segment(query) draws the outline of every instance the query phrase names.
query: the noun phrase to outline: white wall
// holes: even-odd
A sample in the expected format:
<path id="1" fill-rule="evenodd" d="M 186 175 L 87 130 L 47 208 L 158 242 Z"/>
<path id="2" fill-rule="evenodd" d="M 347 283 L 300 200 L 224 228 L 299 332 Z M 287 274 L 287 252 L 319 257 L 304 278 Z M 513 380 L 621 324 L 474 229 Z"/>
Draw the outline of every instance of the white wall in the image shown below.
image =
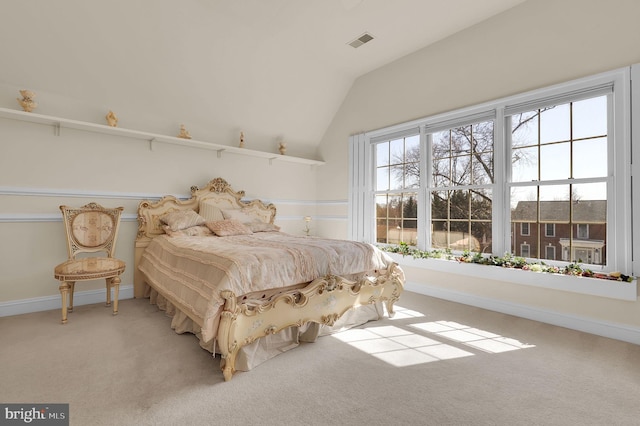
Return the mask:
<path id="1" fill-rule="evenodd" d="M 65 128 L 57 136 L 52 126 L 5 118 L 0 119 L 0 260 L 0 316 L 31 310 L 37 305 L 44 309 L 60 306 L 58 283 L 53 276 L 53 267 L 67 258 L 61 215 L 58 206 L 64 204 L 79 206 L 94 201 L 105 206 L 124 206 L 125 210 L 115 255 L 128 263 L 121 285 L 123 297 L 130 297 L 133 280 L 133 248 L 138 226 L 136 218 L 138 204 L 141 200 L 169 194 L 188 197 L 192 185 L 203 186 L 214 177 L 223 177 L 237 190 L 245 190 L 247 199 L 259 198 L 275 204 L 278 210 L 276 223 L 288 232 L 301 235 L 304 226 L 303 216 L 315 216 L 316 175 L 318 166 L 276 161 L 271 164 L 268 159 L 227 153 L 218 158 L 216 151 L 158 143 L 151 150 L 148 141 Z M 76 292 L 103 289 L 104 283 L 100 281 L 78 283 Z M 61 98 L 62 109 L 68 109 L 71 116 L 82 115 L 82 111 L 74 111 L 74 100 Z M 97 300 L 104 300 L 104 294 L 96 292 Z M 2 107 L 18 109 L 13 103 Z M 238 142 L 229 141 L 234 147 Z"/>
<path id="2" fill-rule="evenodd" d="M 356 81 L 322 140 L 319 152 L 328 164 L 318 171 L 318 199 L 346 199 L 348 195 L 348 175 L 347 160 L 349 136 L 531 90 L 631 65 L 640 62 L 640 27 L 636 24 L 640 12 L 640 2 L 619 0 L 529 0 L 521 5 L 467 30 L 361 77 Z M 559 313 L 564 316 L 631 326 L 640 331 L 640 302 L 629 302 L 510 284 L 502 281 L 475 279 L 451 273 L 444 274 L 413 267 L 406 267 L 407 280 L 420 286 L 418 290 L 451 296 L 464 295 L 465 300 L 494 300 L 496 305 L 527 307 L 541 313 Z M 640 246 L 636 241 L 635 252 L 640 252 Z"/>

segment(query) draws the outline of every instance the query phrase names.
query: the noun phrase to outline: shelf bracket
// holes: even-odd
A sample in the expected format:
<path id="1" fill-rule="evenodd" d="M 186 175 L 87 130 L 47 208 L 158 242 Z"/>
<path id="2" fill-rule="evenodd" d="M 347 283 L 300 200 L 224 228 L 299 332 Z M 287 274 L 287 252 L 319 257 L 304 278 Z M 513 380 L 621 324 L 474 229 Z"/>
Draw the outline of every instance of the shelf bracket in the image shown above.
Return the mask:
<path id="1" fill-rule="evenodd" d="M 54 135 L 56 136 L 60 136 L 61 128 L 61 123 L 59 122 L 57 122 L 53 124 L 54 131 Z"/>
<path id="2" fill-rule="evenodd" d="M 273 164 L 273 160 L 275 160 L 279 157 L 273 157 L 269 158 L 269 165 L 272 165 Z"/>
<path id="3" fill-rule="evenodd" d="M 224 150 L 226 149 L 218 149 L 217 151 L 216 149 L 217 154 L 217 158 L 222 158 L 222 152 L 226 151 Z"/>
<path id="4" fill-rule="evenodd" d="M 156 138 L 151 138 L 149 141 L 149 149 L 150 151 L 154 151 L 154 143 L 156 140 Z"/>

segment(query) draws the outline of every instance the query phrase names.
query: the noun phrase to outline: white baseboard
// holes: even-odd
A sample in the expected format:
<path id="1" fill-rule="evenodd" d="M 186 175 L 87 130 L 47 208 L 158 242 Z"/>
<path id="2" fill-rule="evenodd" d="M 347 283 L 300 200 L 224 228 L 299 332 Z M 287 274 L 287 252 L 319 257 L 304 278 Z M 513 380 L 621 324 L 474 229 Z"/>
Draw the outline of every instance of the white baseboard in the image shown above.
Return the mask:
<path id="1" fill-rule="evenodd" d="M 580 317 L 538 308 L 479 296 L 415 282 L 405 282 L 405 290 L 417 293 L 459 303 L 541 322 L 627 342 L 640 345 L 640 329 L 622 324 L 600 321 L 590 318 Z"/>
<path id="2" fill-rule="evenodd" d="M 61 309 L 61 295 L 56 295 L 4 302 L 0 302 L 0 317 L 10 316 L 24 314 L 34 312 Z M 74 307 L 78 306 L 106 302 L 105 289 L 77 291 L 74 294 Z M 119 290 L 119 300 L 124 300 L 133 298 L 133 285 L 120 285 Z"/>

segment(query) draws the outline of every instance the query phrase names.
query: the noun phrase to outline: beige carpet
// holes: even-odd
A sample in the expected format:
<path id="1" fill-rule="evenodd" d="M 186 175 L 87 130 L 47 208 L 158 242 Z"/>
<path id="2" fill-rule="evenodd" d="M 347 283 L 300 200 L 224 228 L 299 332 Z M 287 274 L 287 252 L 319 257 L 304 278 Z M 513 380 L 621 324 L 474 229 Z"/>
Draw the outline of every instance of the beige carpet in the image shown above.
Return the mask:
<path id="1" fill-rule="evenodd" d="M 177 335 L 169 328 L 169 319 L 145 300 L 123 300 L 116 318 L 102 305 L 79 306 L 70 316 L 68 325 L 59 325 L 59 310 L 0 318 L 0 402 L 69 403 L 71 425 L 557 425 L 640 425 L 640 346 L 405 292 L 399 304 L 398 318 L 379 321 L 302 346 L 277 357 L 251 371 L 237 373 L 231 381 L 224 383 L 218 360 L 200 348 L 194 335 Z"/>

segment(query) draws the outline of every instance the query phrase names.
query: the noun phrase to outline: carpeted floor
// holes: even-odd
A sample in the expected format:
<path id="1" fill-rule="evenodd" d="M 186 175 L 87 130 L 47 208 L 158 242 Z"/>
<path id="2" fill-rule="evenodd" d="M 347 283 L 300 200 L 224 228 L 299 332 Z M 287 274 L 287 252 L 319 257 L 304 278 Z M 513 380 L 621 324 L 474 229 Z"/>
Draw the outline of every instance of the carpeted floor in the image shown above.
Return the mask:
<path id="1" fill-rule="evenodd" d="M 0 403 L 69 403 L 71 425 L 539 425 L 640 425 L 640 346 L 617 341 L 407 292 L 400 299 L 396 318 L 369 323 L 361 327 L 304 344 L 224 383 L 218 360 L 200 348 L 194 335 L 176 335 L 169 327 L 170 320 L 145 300 L 121 300 L 119 316 L 113 317 L 104 305 L 77 306 L 65 326 L 59 325 L 60 310 L 0 318 Z"/>

